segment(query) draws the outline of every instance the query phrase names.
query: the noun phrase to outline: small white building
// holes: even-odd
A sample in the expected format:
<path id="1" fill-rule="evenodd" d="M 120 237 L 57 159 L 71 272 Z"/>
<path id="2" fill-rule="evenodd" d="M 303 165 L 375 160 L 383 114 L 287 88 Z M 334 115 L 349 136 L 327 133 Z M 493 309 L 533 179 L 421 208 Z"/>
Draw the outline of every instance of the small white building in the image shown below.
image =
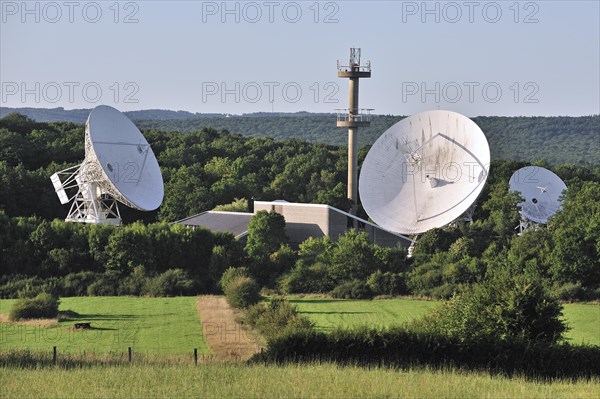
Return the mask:
<path id="1" fill-rule="evenodd" d="M 213 211 L 204 212 L 181 220 L 176 222 L 188 226 L 200 226 L 215 232 L 228 232 L 241 239 L 247 235 L 249 221 L 252 215 L 260 210 L 274 211 L 284 216 L 286 223 L 286 233 L 292 245 L 297 245 L 311 237 L 320 237 L 327 236 L 335 241 L 348 230 L 354 227 L 367 233 L 371 242 L 384 247 L 394 247 L 398 245 L 408 247 L 411 242 L 410 238 L 384 229 L 370 222 L 328 205 L 318 204 L 290 203 L 286 201 L 279 200 L 275 201 L 254 201 L 254 213 Z"/>

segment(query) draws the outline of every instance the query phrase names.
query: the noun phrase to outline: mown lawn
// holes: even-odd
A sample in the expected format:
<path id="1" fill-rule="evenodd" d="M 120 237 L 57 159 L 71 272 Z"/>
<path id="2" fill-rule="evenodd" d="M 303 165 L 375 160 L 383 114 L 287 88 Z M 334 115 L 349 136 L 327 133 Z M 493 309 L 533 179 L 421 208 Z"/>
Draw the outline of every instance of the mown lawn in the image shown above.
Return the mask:
<path id="1" fill-rule="evenodd" d="M 342 367 L 330 364 L 252 365 L 231 364 L 187 365 L 134 365 L 128 366 L 105 366 L 69 369 L 51 367 L 28 369 L 9 367 L 0 368 L 0 383 L 3 397 L 28 398 L 186 398 L 191 397 L 224 398 L 460 398 L 597 398 L 600 394 L 600 380 L 596 379 L 574 382 L 569 380 L 546 382 L 514 377 L 491 376 L 486 372 L 437 371 L 413 369 L 408 371 L 376 368 Z"/>
<path id="2" fill-rule="evenodd" d="M 571 329 L 565 336 L 570 339 L 572 343 L 576 344 L 587 343 L 596 345 L 600 345 L 600 304 L 565 304 L 563 313 L 566 320 Z"/>
<path id="3" fill-rule="evenodd" d="M 197 297 L 153 298 L 125 297 L 79 297 L 75 298 L 61 298 L 59 310 L 63 311 L 68 310 L 76 312 L 80 315 L 68 321 L 61 322 L 51 327 L 44 327 L 37 323 L 29 324 L 0 323 L 0 346 L 2 350 L 13 349 L 50 350 L 56 345 L 59 352 L 79 353 L 85 351 L 99 354 L 112 352 L 119 353 L 125 352 L 129 346 L 135 352 L 147 354 L 177 354 L 192 353 L 194 348 L 198 348 L 199 353 L 208 353 L 209 351 L 202 337 L 201 326 L 195 304 Z M 0 313 L 8 313 L 15 300 L 0 300 Z M 74 330 L 73 325 L 79 322 L 89 322 L 93 328 L 89 330 Z"/>
<path id="4" fill-rule="evenodd" d="M 343 300 L 307 297 L 303 298 L 295 297 L 289 297 L 290 301 L 299 307 L 300 312 L 315 322 L 318 328 L 325 330 L 329 330 L 337 326 L 350 327 L 362 325 L 381 327 L 407 322 L 426 313 L 437 305 L 438 301 L 430 301 L 410 299 L 366 300 Z M 564 309 L 564 317 L 571 329 L 565 335 L 571 342 L 576 344 L 587 343 L 600 346 L 600 304 L 565 304 Z"/>

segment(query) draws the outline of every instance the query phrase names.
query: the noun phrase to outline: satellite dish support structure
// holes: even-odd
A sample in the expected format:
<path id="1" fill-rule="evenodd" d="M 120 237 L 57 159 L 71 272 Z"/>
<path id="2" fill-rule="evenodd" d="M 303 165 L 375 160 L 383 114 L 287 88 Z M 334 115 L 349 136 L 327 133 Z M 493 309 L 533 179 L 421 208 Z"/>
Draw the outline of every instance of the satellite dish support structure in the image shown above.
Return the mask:
<path id="1" fill-rule="evenodd" d="M 66 221 L 73 222 L 120 225 L 122 221 L 117 201 L 132 208 L 148 211 L 159 207 L 164 195 L 164 187 L 158 163 L 148 143 L 136 126 L 124 115 L 116 109 L 106 106 L 98 106 L 90 113 L 85 126 L 85 160 L 80 164 L 52 174 L 51 180 L 61 203 L 66 204 L 73 200 Z M 120 168 L 124 170 L 123 176 L 119 176 Z"/>

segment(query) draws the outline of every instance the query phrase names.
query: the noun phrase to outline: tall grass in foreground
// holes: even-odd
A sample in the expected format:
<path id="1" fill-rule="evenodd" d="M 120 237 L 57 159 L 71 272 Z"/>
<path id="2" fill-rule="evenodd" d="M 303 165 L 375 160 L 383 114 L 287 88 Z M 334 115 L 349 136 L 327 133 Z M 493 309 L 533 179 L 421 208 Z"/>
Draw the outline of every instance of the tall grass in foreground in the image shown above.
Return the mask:
<path id="1" fill-rule="evenodd" d="M 330 364 L 290 364 L 282 366 L 258 364 L 249 365 L 233 364 L 215 364 L 194 366 L 165 364 L 133 365 L 122 366 L 103 366 L 71 369 L 44 367 L 25 368 L 11 367 L 0 367 L 0 382 L 2 397 L 35 398 L 174 398 L 199 397 L 222 398 L 252 397 L 269 398 L 294 397 L 303 398 L 355 398 L 374 397 L 381 398 L 394 397 L 413 398 L 433 397 L 456 398 L 485 397 L 555 398 L 597 398 L 600 393 L 600 379 L 596 378 L 576 382 L 557 380 L 549 382 L 528 380 L 521 377 L 508 378 L 481 373 L 450 370 L 430 370 L 422 369 L 403 371 L 379 368 L 368 369 L 352 366 L 342 367 Z"/>

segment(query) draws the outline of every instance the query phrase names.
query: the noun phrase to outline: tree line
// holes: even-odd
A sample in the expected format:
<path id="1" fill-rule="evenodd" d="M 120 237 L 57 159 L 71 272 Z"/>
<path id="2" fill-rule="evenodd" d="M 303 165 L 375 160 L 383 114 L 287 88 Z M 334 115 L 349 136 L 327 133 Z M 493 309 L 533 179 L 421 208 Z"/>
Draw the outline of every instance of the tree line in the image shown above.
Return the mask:
<path id="1" fill-rule="evenodd" d="M 565 300 L 600 298 L 600 169 L 565 164 L 557 166 L 541 161 L 534 163 L 554 170 L 569 186 L 562 209 L 545 227 L 517 236 L 515 229 L 519 221 L 516 197 L 508 192 L 508 180 L 514 171 L 530 163 L 495 159 L 474 215 L 474 223 L 432 230 L 420 236 L 411 259 L 403 248 L 387 249 L 371 244 L 364 233 L 353 230 L 334 243 L 327 238 L 311 238 L 294 249 L 286 241 L 278 215 L 257 215 L 251 224 L 246 245 L 229 236 L 167 223 L 219 206 L 244 207 L 242 198 L 323 203 L 345 210 L 349 207 L 346 197 L 346 152 L 345 148 L 296 140 L 275 141 L 269 138 L 248 137 L 208 128 L 185 133 L 152 130 L 144 132 L 158 158 L 165 182 L 165 200 L 158 211 L 144 213 L 122 207 L 123 227 L 79 225 L 62 222 L 69 209 L 60 205 L 48 176 L 83 160 L 83 126 L 70 123 L 38 123 L 15 113 L 0 120 L 0 249 L 0 296 L 31 295 L 48 289 L 64 295 L 165 295 L 219 292 L 221 275 L 229 268 L 239 268 L 262 287 L 284 293 L 319 292 L 345 298 L 365 298 L 380 295 L 417 295 L 446 298 L 470 285 L 485 281 L 499 270 L 523 274 L 540 282 Z M 358 161 L 363 160 L 368 148 L 361 148 Z"/>
<path id="2" fill-rule="evenodd" d="M 489 142 L 493 159 L 532 161 L 543 159 L 554 165 L 570 163 L 582 166 L 597 166 L 600 162 L 600 114 L 580 117 L 507 117 L 483 116 L 471 118 L 483 129 Z M 196 114 L 183 111 L 152 110 L 131 111 L 124 113 L 142 129 L 181 132 L 199 131 L 206 127 L 238 133 L 246 137 L 267 137 L 279 140 L 295 138 L 305 141 L 340 146 L 346 145 L 346 130 L 335 127 L 335 115 L 303 112 L 293 113 L 259 113 L 239 115 L 211 114 Z M 59 108 L 51 109 L 19 108 L 0 110 L 0 117 L 6 116 L 15 110 L 38 121 L 69 121 L 83 124 L 90 110 L 66 110 Z M 359 146 L 371 145 L 385 130 L 405 117 L 396 115 L 373 115 L 370 127 L 360 129 Z"/>

